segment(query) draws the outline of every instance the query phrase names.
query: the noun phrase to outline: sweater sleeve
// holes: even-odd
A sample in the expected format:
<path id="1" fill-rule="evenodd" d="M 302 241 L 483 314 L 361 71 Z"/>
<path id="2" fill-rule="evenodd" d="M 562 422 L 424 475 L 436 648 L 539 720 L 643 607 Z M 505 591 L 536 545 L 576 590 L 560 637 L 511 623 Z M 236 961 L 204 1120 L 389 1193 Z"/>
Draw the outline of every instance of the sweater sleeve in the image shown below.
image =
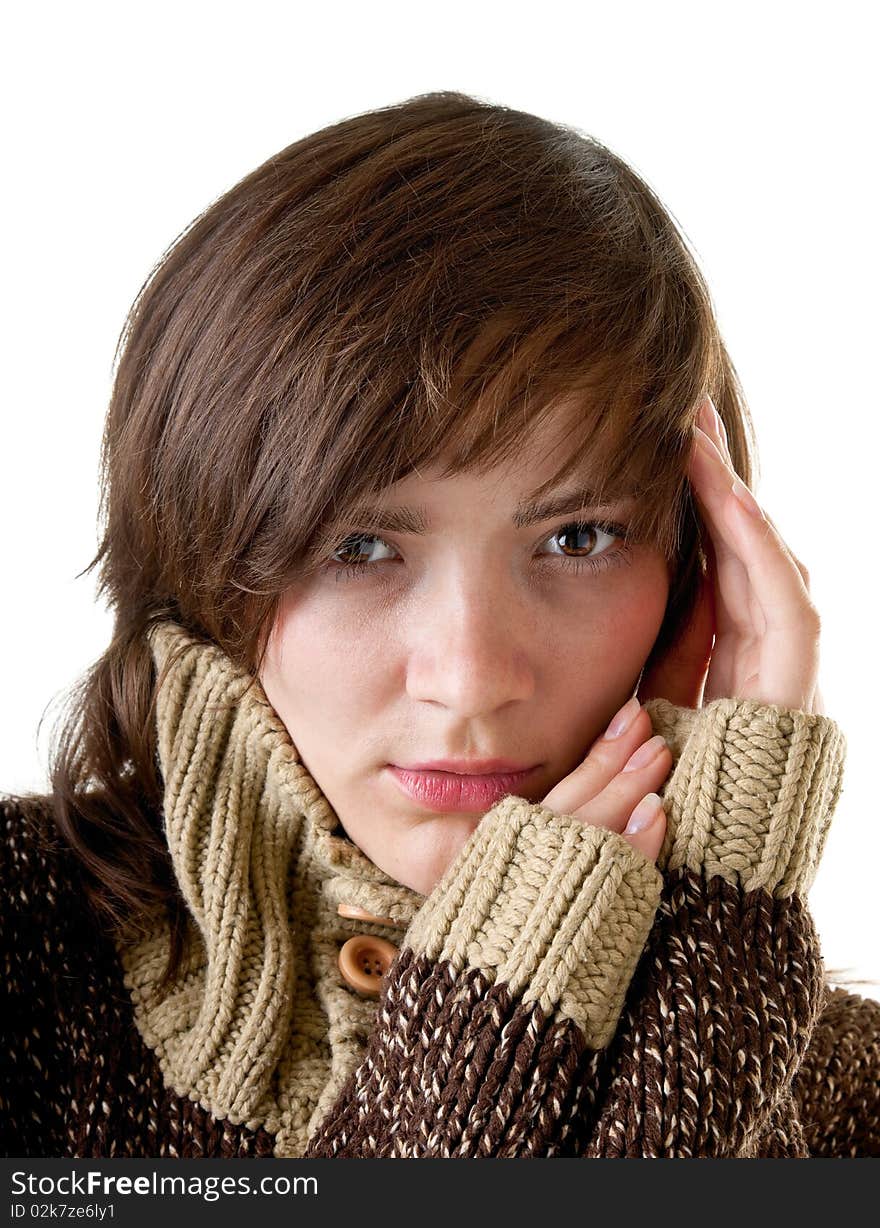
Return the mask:
<path id="1" fill-rule="evenodd" d="M 486 814 L 414 918 L 385 980 L 366 1054 L 310 1139 L 306 1156 L 467 1157 L 559 1156 L 730 1157 L 808 1155 L 792 1086 L 824 1001 L 824 976 L 817 935 L 805 903 L 841 786 L 846 741 L 830 718 L 743 700 L 719 699 L 695 711 L 656 698 L 647 704 L 655 731 L 665 734 L 673 754 L 673 769 L 661 792 L 667 816 L 667 835 L 655 866 L 618 834 L 509 794 Z"/>

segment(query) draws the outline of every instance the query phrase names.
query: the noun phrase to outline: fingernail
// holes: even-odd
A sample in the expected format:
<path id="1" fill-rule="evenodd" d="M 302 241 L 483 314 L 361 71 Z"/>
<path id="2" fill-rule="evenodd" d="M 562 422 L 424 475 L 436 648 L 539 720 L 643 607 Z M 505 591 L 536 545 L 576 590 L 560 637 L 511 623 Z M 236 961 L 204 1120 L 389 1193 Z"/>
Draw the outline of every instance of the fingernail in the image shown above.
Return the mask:
<path id="1" fill-rule="evenodd" d="M 714 421 L 719 438 L 723 440 L 726 447 L 727 441 L 726 429 L 722 419 L 713 402 L 710 400 Z"/>
<path id="2" fill-rule="evenodd" d="M 639 803 L 634 810 L 624 831 L 631 833 L 644 830 L 657 820 L 662 809 L 662 800 L 657 793 L 649 793 Z"/>
<path id="3" fill-rule="evenodd" d="M 634 695 L 627 702 L 616 714 L 609 724 L 604 736 L 605 740 L 611 740 L 621 735 L 631 724 L 641 707 L 640 701 Z"/>
<path id="4" fill-rule="evenodd" d="M 752 495 L 748 488 L 737 479 L 732 486 L 732 492 L 745 509 L 753 516 L 763 519 L 763 514 L 759 505 Z"/>
<path id="5" fill-rule="evenodd" d="M 720 456 L 720 453 L 716 445 L 707 432 L 700 427 L 695 425 L 693 431 L 695 437 L 699 446 L 711 457 Z"/>
<path id="6" fill-rule="evenodd" d="M 659 734 L 654 736 L 636 750 L 627 762 L 623 769 L 624 772 L 631 771 L 648 765 L 658 754 L 663 747 L 667 745 L 666 740 Z"/>

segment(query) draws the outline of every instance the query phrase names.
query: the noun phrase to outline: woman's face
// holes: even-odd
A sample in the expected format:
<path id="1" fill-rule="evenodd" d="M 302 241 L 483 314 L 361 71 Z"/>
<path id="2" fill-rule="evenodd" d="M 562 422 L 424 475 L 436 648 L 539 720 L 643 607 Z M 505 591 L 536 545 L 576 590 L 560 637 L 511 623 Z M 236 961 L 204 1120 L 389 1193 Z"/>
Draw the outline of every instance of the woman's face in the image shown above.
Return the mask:
<path id="1" fill-rule="evenodd" d="M 537 802 L 577 766 L 618 708 L 631 696 L 662 623 L 669 586 L 669 570 L 658 547 L 633 543 L 620 555 L 620 538 L 591 524 L 595 521 L 625 523 L 632 502 L 600 508 L 576 500 L 525 524 L 513 520 L 519 503 L 554 470 L 566 437 L 552 421 L 534 434 L 517 459 L 483 476 L 462 474 L 440 480 L 435 469 L 408 476 L 373 505 L 389 512 L 415 508 L 424 520 L 424 532 L 391 528 L 364 537 L 357 521 L 346 527 L 323 571 L 294 585 L 279 609 L 260 676 L 265 692 L 350 839 L 387 875 L 424 895 L 430 892 L 488 808 L 436 809 L 408 794 L 389 765 L 407 768 L 430 760 L 503 758 L 537 768 L 510 792 Z M 342 564 L 362 561 L 361 571 L 346 575 Z"/>

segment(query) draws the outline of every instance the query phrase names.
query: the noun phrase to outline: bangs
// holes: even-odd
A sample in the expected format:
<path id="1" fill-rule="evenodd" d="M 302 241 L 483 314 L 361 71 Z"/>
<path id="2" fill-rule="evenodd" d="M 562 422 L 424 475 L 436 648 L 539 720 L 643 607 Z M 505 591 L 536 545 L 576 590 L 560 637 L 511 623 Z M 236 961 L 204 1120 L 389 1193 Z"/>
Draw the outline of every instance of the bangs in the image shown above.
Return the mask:
<path id="1" fill-rule="evenodd" d="M 690 494 L 686 471 L 697 391 L 683 401 L 679 387 L 654 386 L 639 378 L 631 354 L 593 354 L 585 330 L 525 320 L 518 328 L 503 316 L 482 328 L 455 361 L 456 337 L 443 338 L 432 354 L 422 354 L 420 396 L 413 399 L 405 413 L 385 412 L 392 423 L 385 462 L 377 466 L 375 439 L 371 469 L 382 474 L 382 481 L 364 486 L 355 481 L 349 496 L 319 527 L 309 552 L 315 560 L 334 548 L 362 505 L 383 498 L 394 484 L 425 469 L 436 470 L 442 480 L 463 473 L 489 474 L 496 466 L 522 462 L 524 478 L 548 459 L 532 448 L 535 434 L 545 426 L 553 430 L 559 462 L 543 482 L 523 490 L 523 498 L 534 502 L 568 485 L 591 491 L 590 506 L 597 509 L 633 500 L 627 519 L 629 538 L 656 546 L 670 562 L 681 547 L 683 518 Z M 369 517 L 357 514 L 358 528 L 370 532 Z"/>

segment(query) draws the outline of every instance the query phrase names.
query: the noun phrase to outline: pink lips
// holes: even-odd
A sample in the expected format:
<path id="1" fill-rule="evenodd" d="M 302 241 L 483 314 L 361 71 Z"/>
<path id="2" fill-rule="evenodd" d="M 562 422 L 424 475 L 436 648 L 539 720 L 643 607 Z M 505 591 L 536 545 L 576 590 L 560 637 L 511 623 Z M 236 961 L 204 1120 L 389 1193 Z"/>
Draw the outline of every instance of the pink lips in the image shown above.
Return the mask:
<path id="1" fill-rule="evenodd" d="M 523 783 L 536 771 L 535 767 L 517 771 L 486 774 L 468 774 L 439 770 L 417 770 L 388 764 L 388 770 L 408 797 L 427 808 L 436 811 L 486 811 L 507 794 L 517 794 Z"/>

